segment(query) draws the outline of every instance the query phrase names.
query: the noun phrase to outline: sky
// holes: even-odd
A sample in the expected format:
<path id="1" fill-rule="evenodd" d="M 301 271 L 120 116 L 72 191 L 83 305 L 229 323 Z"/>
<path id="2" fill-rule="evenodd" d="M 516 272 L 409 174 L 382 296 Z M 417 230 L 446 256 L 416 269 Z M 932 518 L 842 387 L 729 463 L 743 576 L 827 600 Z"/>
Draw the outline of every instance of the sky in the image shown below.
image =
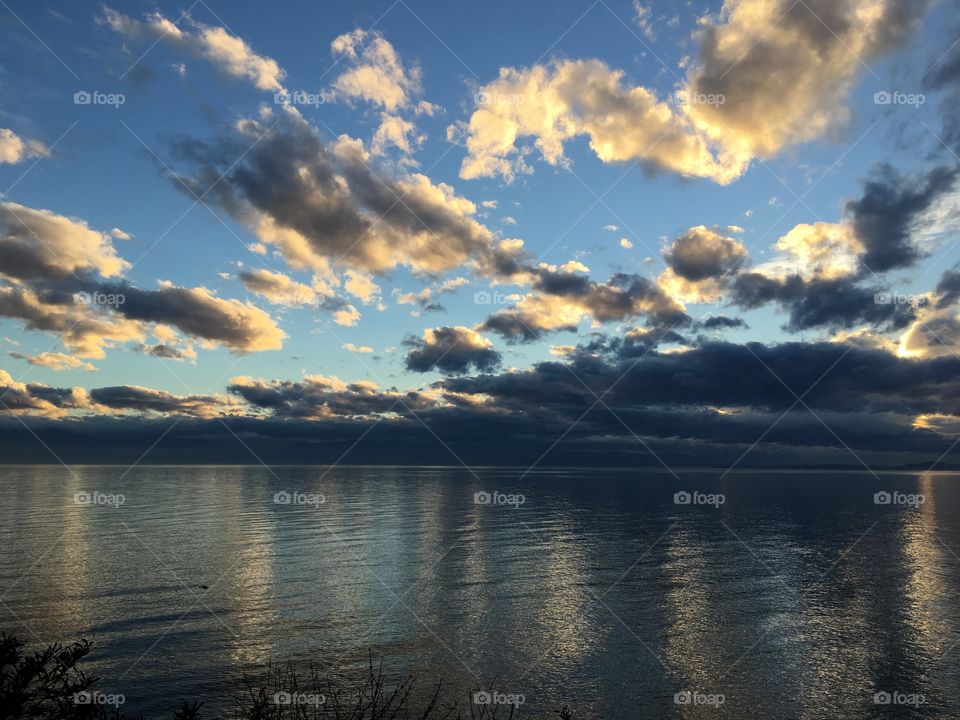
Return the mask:
<path id="1" fill-rule="evenodd" d="M 959 440 L 960 252 L 957 247 L 960 71 L 956 3 L 921 0 L 779 0 L 472 3 L 396 2 L 239 4 L 218 2 L 4 2 L 0 12 L 0 443 L 10 462 L 298 462 L 756 467 L 807 465 L 951 467 Z"/>

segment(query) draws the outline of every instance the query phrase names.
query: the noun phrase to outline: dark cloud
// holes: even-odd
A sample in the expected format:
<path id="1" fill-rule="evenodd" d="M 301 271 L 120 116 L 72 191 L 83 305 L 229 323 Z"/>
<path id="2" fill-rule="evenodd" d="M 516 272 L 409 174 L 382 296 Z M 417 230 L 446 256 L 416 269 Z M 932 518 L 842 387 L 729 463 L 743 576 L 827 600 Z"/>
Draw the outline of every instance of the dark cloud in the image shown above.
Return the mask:
<path id="1" fill-rule="evenodd" d="M 831 462 L 860 466 L 848 448 L 870 463 L 933 462 L 952 447 L 955 435 L 917 417 L 960 417 L 960 357 L 908 360 L 883 351 L 833 343 L 737 344 L 712 342 L 678 353 L 650 349 L 637 356 L 627 344 L 597 335 L 593 341 L 603 354 L 576 353 L 564 362 L 544 362 L 527 370 L 440 379 L 428 393 L 381 390 L 367 383 L 342 383 L 333 378 L 308 377 L 299 382 L 234 379 L 229 388 L 233 403 L 216 396 L 177 397 L 158 391 L 126 387 L 91 390 L 91 401 L 125 412 L 177 414 L 187 417 L 160 445 L 153 462 L 169 461 L 178 450 L 183 461 L 244 461 L 243 449 L 223 427 L 224 423 L 267 462 L 332 462 L 345 452 L 349 463 L 384 462 L 453 463 L 451 451 L 468 463 L 532 464 L 545 452 L 544 464 L 658 465 L 636 435 L 670 464 L 729 466 L 749 449 L 746 462 L 773 465 Z M 53 450 L 68 460 L 91 457 L 91 453 L 139 453 L 157 439 L 156 427 L 132 417 L 119 424 L 101 416 L 56 423 L 25 417 Z M 13 461 L 40 457 L 44 448 L 6 423 L 0 446 Z M 35 407 L 45 403 L 76 404 L 70 391 L 39 387 L 8 393 L 19 407 Z M 215 420 L 191 419 L 210 406 L 228 414 Z M 946 461 L 960 460 L 955 450 Z"/>
<path id="2" fill-rule="evenodd" d="M 960 269 L 960 265 L 955 265 L 954 267 L 944 272 L 935 289 L 935 293 L 939 296 L 936 305 L 940 308 L 948 307 L 956 303 L 960 297 Z"/>
<path id="3" fill-rule="evenodd" d="M 116 313 L 132 320 L 170 325 L 189 335 L 224 345 L 236 353 L 243 353 L 280 348 L 285 335 L 266 312 L 248 303 L 218 298 L 203 288 L 185 288 L 164 284 L 159 290 L 143 290 L 124 283 L 102 284 L 98 289 L 106 295 L 124 299 L 114 307 Z"/>
<path id="4" fill-rule="evenodd" d="M 740 328 L 749 328 L 748 324 L 741 318 L 733 318 L 721 315 L 719 316 L 712 316 L 701 322 L 699 325 L 705 329 L 712 330 Z"/>
<path id="5" fill-rule="evenodd" d="M 335 378 L 320 376 L 308 376 L 301 381 L 269 381 L 243 377 L 234 379 L 227 388 L 230 393 L 241 398 L 255 409 L 269 412 L 273 416 L 281 418 L 375 418 L 384 413 L 403 414 L 430 406 L 430 402 L 419 393 L 411 392 L 383 391 L 368 383 L 344 383 Z"/>
<path id="6" fill-rule="evenodd" d="M 190 355 L 179 349 L 163 343 L 159 343 L 154 345 L 138 344 L 134 349 L 138 352 L 160 358 L 176 360 L 181 361 L 189 358 Z"/>
<path id="7" fill-rule="evenodd" d="M 906 178 L 884 162 L 876 167 L 860 198 L 847 202 L 846 209 L 852 220 L 856 236 L 865 248 L 860 260 L 868 272 L 881 273 L 889 270 L 911 266 L 923 256 L 923 252 L 911 239 L 911 227 L 920 216 L 955 187 L 960 167 L 935 167 L 920 178 Z"/>
<path id="8" fill-rule="evenodd" d="M 438 273 L 475 259 L 484 273 L 509 274 L 515 269 L 515 253 L 498 248 L 493 233 L 473 218 L 473 204 L 454 195 L 449 187 L 435 185 L 423 175 L 394 176 L 381 168 L 374 168 L 361 143 L 343 137 L 326 144 L 306 121 L 282 111 L 271 121 L 249 122 L 238 135 L 228 136 L 206 143 L 193 139 L 180 139 L 171 145 L 176 159 L 192 167 L 191 174 L 176 177 L 178 187 L 198 197 L 214 186 L 207 196 L 242 221 L 256 224 L 257 216 L 268 218 L 279 227 L 296 231 L 306 239 L 310 256 L 305 257 L 302 249 L 285 245 L 282 238 L 276 239 L 291 264 L 310 265 L 325 259 L 368 271 L 383 273 L 398 265 L 408 265 L 422 272 Z"/>
<path id="9" fill-rule="evenodd" d="M 157 413 L 201 417 L 217 416 L 231 409 L 223 399 L 215 396 L 199 395 L 178 396 L 167 392 L 136 386 L 113 386 L 90 390 L 90 399 L 96 404 L 115 410 L 133 411 L 144 413 Z"/>
<path id="10" fill-rule="evenodd" d="M 641 317 L 651 326 L 681 326 L 691 322 L 681 305 L 662 290 L 658 284 L 639 274 L 616 273 L 605 282 L 594 281 L 583 275 L 539 267 L 526 269 L 533 277 L 533 291 L 514 306 L 491 315 L 481 324 L 481 329 L 497 333 L 510 342 L 531 342 L 551 332 L 576 330 L 580 319 L 585 316 L 602 323 Z"/>
<path id="11" fill-rule="evenodd" d="M 665 260 L 677 275 L 692 281 L 699 281 L 711 278 L 718 278 L 734 269 L 747 257 L 747 250 L 739 241 L 722 235 L 701 225 L 690 229 L 683 235 L 675 239 L 671 245 L 664 253 Z"/>
<path id="12" fill-rule="evenodd" d="M 493 349 L 491 343 L 473 330 L 463 327 L 443 326 L 427 330 L 422 338 L 414 338 L 407 343 L 411 348 L 406 357 L 406 368 L 415 372 L 426 372 L 432 370 L 439 370 L 446 373 L 465 373 L 473 369 L 483 372 L 491 370 L 501 363 L 502 355 Z"/>
<path id="13" fill-rule="evenodd" d="M 916 318 L 916 309 L 910 304 L 884 302 L 885 290 L 860 286 L 853 277 L 805 279 L 798 275 L 781 278 L 773 278 L 757 273 L 748 272 L 737 276 L 731 286 L 732 302 L 749 310 L 770 303 L 776 303 L 790 314 L 786 327 L 790 332 L 816 328 L 849 328 L 865 323 L 892 329 L 902 329 Z"/>

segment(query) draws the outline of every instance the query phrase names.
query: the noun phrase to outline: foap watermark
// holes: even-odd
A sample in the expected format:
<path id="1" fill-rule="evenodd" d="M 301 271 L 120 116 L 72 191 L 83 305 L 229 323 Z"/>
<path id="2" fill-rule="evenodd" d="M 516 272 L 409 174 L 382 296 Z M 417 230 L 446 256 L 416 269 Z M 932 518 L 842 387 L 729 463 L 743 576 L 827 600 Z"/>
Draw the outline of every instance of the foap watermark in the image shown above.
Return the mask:
<path id="1" fill-rule="evenodd" d="M 327 94 L 323 92 L 314 93 L 310 93 L 300 90 L 295 91 L 274 92 L 274 103 L 278 105 L 307 106 L 311 106 L 316 107 L 324 104 L 328 101 Z"/>
<path id="2" fill-rule="evenodd" d="M 74 293 L 73 298 L 75 304 L 82 305 L 94 305 L 116 307 L 125 303 L 125 295 L 121 293 L 106 293 L 98 291 L 90 292 L 83 291 Z"/>
<path id="3" fill-rule="evenodd" d="M 914 294 L 894 293 L 885 291 L 881 291 L 874 294 L 874 303 L 880 305 L 909 305 L 913 307 L 921 307 L 927 305 L 928 301 L 928 297 L 924 294 Z"/>
<path id="4" fill-rule="evenodd" d="M 474 294 L 474 303 L 480 305 L 506 305 L 513 301 L 511 295 L 505 293 L 485 291 L 479 291 Z"/>
<path id="5" fill-rule="evenodd" d="M 295 706 L 320 706 L 325 704 L 325 695 L 317 693 L 293 692 L 281 691 L 274 694 L 273 701 L 274 705 Z"/>
<path id="6" fill-rule="evenodd" d="M 686 491 L 679 491 L 674 494 L 673 499 L 675 505 L 708 505 L 717 508 L 725 503 L 725 495 L 721 493 L 705 493 L 697 491 L 690 492 Z"/>
<path id="7" fill-rule="evenodd" d="M 126 500 L 125 495 L 118 493 L 105 493 L 97 490 L 89 491 L 84 490 L 74 493 L 74 504 L 82 506 L 96 506 L 119 507 L 125 504 Z"/>
<path id="8" fill-rule="evenodd" d="M 503 705 L 512 706 L 516 708 L 525 703 L 525 695 L 520 693 L 506 693 L 493 690 L 489 691 L 478 691 L 473 694 L 473 703 L 479 705 Z"/>
<path id="9" fill-rule="evenodd" d="M 105 93 L 97 90 L 91 91 L 82 90 L 74 93 L 73 98 L 73 104 L 78 105 L 111 106 L 117 109 L 126 102 L 124 93 Z"/>
<path id="10" fill-rule="evenodd" d="M 523 494 L 513 494 L 503 493 L 495 490 L 491 492 L 481 491 L 474 493 L 474 504 L 478 505 L 499 506 L 511 506 L 517 509 L 527 501 Z"/>
<path id="11" fill-rule="evenodd" d="M 674 694 L 674 703 L 677 705 L 692 705 L 712 707 L 721 707 L 725 702 L 725 695 L 718 693 L 708 693 L 692 690 L 683 690 Z"/>
<path id="12" fill-rule="evenodd" d="M 280 505 L 311 506 L 318 507 L 326 502 L 325 494 L 317 493 L 308 493 L 295 490 L 293 491 L 280 491 L 275 493 L 273 497 L 273 503 Z"/>
<path id="13" fill-rule="evenodd" d="M 918 507 L 924 504 L 925 500 L 925 496 L 921 493 L 904 493 L 896 491 L 879 491 L 874 494 L 873 499 L 875 505 L 889 505 L 913 507 Z"/>
<path id="14" fill-rule="evenodd" d="M 898 91 L 879 91 L 874 94 L 874 103 L 877 105 L 903 105 L 912 106 L 916 109 L 925 104 L 926 99 L 924 94 L 920 93 L 905 93 Z"/>
<path id="15" fill-rule="evenodd" d="M 911 706 L 915 708 L 926 703 L 926 699 L 924 695 L 920 693 L 906 693 L 894 690 L 895 691 L 879 691 L 873 694 L 873 702 L 877 705 L 890 705 Z"/>
<path id="16" fill-rule="evenodd" d="M 106 705 L 116 708 L 125 703 L 125 696 L 122 694 L 104 693 L 99 691 L 84 691 L 73 694 L 73 701 L 75 705 Z"/>
<path id="17" fill-rule="evenodd" d="M 726 101 L 725 95 L 721 93 L 707 93 L 699 92 L 679 91 L 674 95 L 675 103 L 682 105 L 706 105 L 716 107 L 724 105 Z"/>
<path id="18" fill-rule="evenodd" d="M 474 94 L 474 101 L 476 105 L 518 105 L 525 103 L 525 96 L 521 94 L 512 94 L 490 91 L 479 91 Z"/>

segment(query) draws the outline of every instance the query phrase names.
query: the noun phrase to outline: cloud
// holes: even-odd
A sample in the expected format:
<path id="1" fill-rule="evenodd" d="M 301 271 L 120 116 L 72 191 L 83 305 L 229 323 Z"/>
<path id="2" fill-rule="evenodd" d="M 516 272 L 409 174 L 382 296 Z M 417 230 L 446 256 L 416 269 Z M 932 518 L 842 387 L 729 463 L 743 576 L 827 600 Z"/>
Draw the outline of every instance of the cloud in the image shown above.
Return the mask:
<path id="1" fill-rule="evenodd" d="M 726 0 L 716 17 L 707 16 L 701 23 L 699 53 L 687 77 L 688 111 L 693 122 L 710 138 L 719 141 L 737 158 L 769 157 L 788 146 L 811 140 L 843 127 L 850 117 L 846 99 L 864 65 L 906 42 L 914 34 L 929 4 L 924 0 L 812 0 L 796 3 L 790 0 Z M 724 98 L 722 103 L 709 103 L 709 98 Z"/>
<path id="2" fill-rule="evenodd" d="M 63 278 L 72 274 L 97 273 L 106 277 L 119 275 L 130 265 L 118 256 L 110 241 L 110 235 L 91 230 L 85 222 L 59 215 L 48 210 L 30 208 L 13 202 L 1 202 L 0 207 L 0 275 L 15 280 L 45 280 Z"/>
<path id="3" fill-rule="evenodd" d="M 755 268 L 757 273 L 782 277 L 793 274 L 799 275 L 805 279 L 820 278 L 833 279 L 858 274 L 862 269 L 860 258 L 865 250 L 850 222 L 844 221 L 838 223 L 818 222 L 812 224 L 800 223 L 777 240 L 774 247 L 781 252 L 780 256 Z"/>
<path id="4" fill-rule="evenodd" d="M 410 155 L 422 145 L 426 138 L 424 134 L 420 132 L 412 122 L 395 115 L 383 114 L 379 125 L 371 141 L 371 152 L 376 155 L 384 155 L 389 147 L 395 147 L 406 155 Z"/>
<path id="5" fill-rule="evenodd" d="M 104 285 L 101 289 L 103 293 L 122 295 L 125 301 L 115 307 L 117 313 L 131 320 L 170 325 L 211 345 L 221 345 L 238 354 L 280 349 L 286 335 L 266 312 L 249 303 L 218 298 L 205 288 L 183 288 L 164 282 L 158 290 L 146 291 L 126 284 Z"/>
<path id="6" fill-rule="evenodd" d="M 472 367 L 478 371 L 489 371 L 501 363 L 502 355 L 493 348 L 492 343 L 477 332 L 462 326 L 442 326 L 425 330 L 422 339 L 414 339 L 408 342 L 411 348 L 406 357 L 406 368 L 415 372 L 426 372 L 432 370 L 439 370 L 446 373 L 467 373 Z"/>
<path id="7" fill-rule="evenodd" d="M 365 354 L 369 354 L 374 352 L 373 348 L 366 346 L 358 346 L 353 343 L 345 343 L 342 347 L 349 352 Z"/>
<path id="8" fill-rule="evenodd" d="M 706 342 L 685 349 L 660 352 L 643 342 L 633 344 L 618 336 L 596 336 L 587 348 L 564 349 L 563 359 L 539 363 L 528 369 L 441 378 L 426 391 L 384 390 L 369 382 L 344 382 L 334 377 L 308 376 L 299 381 L 234 378 L 227 389 L 234 401 L 207 395 L 178 398 L 142 388 L 106 388 L 89 392 L 14 383 L 8 374 L 0 374 L 0 387 L 11 388 L 3 400 L 39 433 L 55 439 L 57 452 L 68 461 L 132 455 L 131 463 L 166 427 L 135 418 L 153 415 L 203 413 L 219 406 L 217 420 L 186 417 L 158 448 L 158 459 L 222 460 L 237 454 L 236 433 L 266 462 L 320 459 L 331 462 L 348 451 L 352 462 L 443 462 L 449 447 L 468 464 L 495 456 L 498 462 L 528 466 L 539 459 L 551 465 L 657 465 L 648 447 L 672 467 L 749 465 L 774 466 L 815 463 L 844 463 L 860 468 L 858 457 L 873 466 L 935 463 L 950 446 L 960 412 L 960 357 L 903 358 L 882 349 L 844 342 L 761 344 Z M 16 424 L 1 422 L 0 445 L 6 457 L 29 460 L 28 433 Z M 816 414 L 794 408 L 797 393 Z M 616 414 L 594 406 L 599 393 Z M 102 412 L 132 414 L 119 423 Z M 67 423 L 54 421 L 68 412 L 78 416 Z M 445 445 L 439 447 L 429 430 L 442 435 Z M 956 463 L 959 453 L 951 452 L 945 462 Z"/>
<path id="9" fill-rule="evenodd" d="M 912 265 L 924 255 L 924 251 L 914 243 L 911 232 L 918 221 L 942 199 L 956 188 L 959 169 L 955 167 L 936 167 L 919 178 L 903 177 L 887 164 L 880 164 L 875 169 L 860 198 L 847 203 L 846 209 L 850 216 L 857 238 L 865 249 L 860 261 L 868 270 L 877 273 Z"/>
<path id="10" fill-rule="evenodd" d="M 346 273 L 346 279 L 344 283 L 344 288 L 347 292 L 361 300 L 364 304 L 368 304 L 378 299 L 381 289 L 368 275 L 349 269 Z"/>
<path id="11" fill-rule="evenodd" d="M 336 96 L 373 103 L 392 113 L 409 105 L 412 97 L 418 95 L 422 90 L 419 67 L 405 68 L 399 55 L 391 44 L 378 32 L 359 29 L 336 37 L 331 44 L 331 49 L 335 57 L 347 67 L 334 81 L 333 86 Z"/>
<path id="12" fill-rule="evenodd" d="M 703 329 L 714 330 L 740 328 L 748 328 L 747 323 L 741 318 L 732 318 L 722 315 L 718 316 L 711 316 L 702 322 Z"/>
<path id="13" fill-rule="evenodd" d="M 112 317 L 109 312 L 89 305 L 76 305 L 71 294 L 60 298 L 52 298 L 53 302 L 29 289 L 16 287 L 0 287 L 0 316 L 22 321 L 27 330 L 55 333 L 68 350 L 77 357 L 99 359 L 105 357 L 105 349 L 119 343 L 143 339 L 145 331 L 141 324 L 118 317 Z"/>
<path id="14" fill-rule="evenodd" d="M 0 204 L 0 316 L 20 320 L 30 330 L 56 333 L 69 351 L 80 358 L 103 358 L 107 347 L 129 341 L 142 342 L 152 323 L 174 327 L 211 345 L 222 345 L 238 353 L 279 348 L 285 335 L 265 312 L 248 303 L 220 299 L 204 288 L 182 288 L 163 282 L 159 290 L 145 291 L 117 277 L 131 266 L 116 253 L 110 234 L 93 231 L 84 221 L 8 202 Z"/>
<path id="15" fill-rule="evenodd" d="M 566 166 L 569 161 L 565 154 L 565 144 L 578 136 L 587 135 L 591 150 L 605 163 L 643 160 L 651 166 L 668 169 L 692 177 L 709 177 L 726 184 L 740 175 L 749 160 L 715 156 L 709 144 L 675 108 L 644 87 L 624 85 L 624 73 L 596 60 L 562 60 L 525 69 L 501 68 L 499 77 L 481 88 L 476 95 L 481 101 L 465 125 L 448 128 L 448 138 L 455 140 L 461 135 L 468 151 L 459 173 L 465 179 L 499 176 L 510 182 L 519 174 L 532 172 L 526 154 L 516 142 L 530 137 L 543 159 L 551 165 Z"/>
<path id="16" fill-rule="evenodd" d="M 719 277 L 728 273 L 739 265 L 747 257 L 747 249 L 737 240 L 720 234 L 701 225 L 689 229 L 686 233 L 674 240 L 670 247 L 663 254 L 668 265 L 680 276 L 688 280 L 695 281 Z"/>
<path id="17" fill-rule="evenodd" d="M 89 402 L 86 392 L 80 388 L 60 389 L 36 383 L 27 384 L 15 381 L 7 372 L 0 370 L 0 409 L 12 415 L 37 415 L 54 418 L 66 416 L 70 410 L 89 408 Z"/>
<path id="18" fill-rule="evenodd" d="M 0 164 L 15 164 L 34 157 L 44 157 L 49 154 L 49 150 L 42 142 L 32 139 L 24 140 L 11 130 L 6 128 L 0 128 Z"/>
<path id="19" fill-rule="evenodd" d="M 960 319 L 956 307 L 942 307 L 940 308 L 925 308 L 920 311 L 916 320 L 899 339 L 897 351 L 901 356 L 909 358 L 924 358 L 957 357 L 960 352 Z"/>
<path id="20" fill-rule="evenodd" d="M 670 297 L 655 283 L 640 275 L 617 273 L 605 282 L 597 282 L 577 273 L 542 267 L 529 269 L 532 276 L 533 291 L 522 296 L 514 306 L 493 314 L 482 324 L 481 329 L 497 332 L 509 341 L 531 342 L 542 337 L 544 333 L 566 330 L 573 331 L 583 319 L 589 318 L 598 323 L 618 321 L 640 316 L 657 325 L 678 325 L 689 321 L 682 305 Z"/>
<path id="21" fill-rule="evenodd" d="M 767 262 L 739 273 L 729 284 L 731 301 L 743 308 L 756 308 L 773 301 L 789 312 L 788 330 L 795 331 L 818 327 L 829 327 L 850 330 L 863 323 L 889 330 L 902 329 L 917 319 L 917 310 L 928 302 L 925 297 L 912 304 L 889 301 L 892 297 L 878 273 L 914 266 L 928 251 L 921 240 L 939 221 L 930 218 L 943 218 L 944 206 L 950 204 L 957 183 L 958 169 L 939 166 L 915 176 L 902 176 L 883 162 L 874 168 L 859 197 L 846 202 L 843 216 L 837 223 L 821 222 L 797 225 L 775 243 L 780 254 Z M 948 273 L 941 282 L 951 285 Z"/>
<path id="22" fill-rule="evenodd" d="M 367 273 L 384 274 L 401 264 L 419 273 L 438 274 L 472 261 L 481 273 L 507 272 L 522 251 L 522 244 L 504 250 L 492 232 L 474 219 L 477 207 L 444 183 L 435 183 L 421 173 L 394 175 L 375 168 L 362 142 L 343 136 L 329 145 L 321 142 L 315 130 L 303 119 L 286 113 L 263 120 L 242 122 L 239 134 L 209 144 L 191 139 L 177 144 L 175 154 L 196 168 L 193 176 L 181 176 L 177 179 L 200 192 L 225 173 L 210 197 L 255 231 L 263 243 L 275 245 L 293 267 L 329 271 L 332 264 Z"/>
<path id="23" fill-rule="evenodd" d="M 859 286 L 851 277 L 805 279 L 798 275 L 776 278 L 749 271 L 738 276 L 732 285 L 732 302 L 749 310 L 774 301 L 789 313 L 787 330 L 796 331 L 824 327 L 849 329 L 864 323 L 889 329 L 903 328 L 915 319 L 915 309 L 907 304 L 880 301 L 886 292 L 883 288 Z"/>
<path id="24" fill-rule="evenodd" d="M 162 42 L 178 50 L 208 61 L 221 72 L 231 77 L 247 81 L 259 90 L 270 91 L 283 91 L 284 71 L 274 59 L 258 54 L 242 39 L 231 34 L 223 28 L 204 25 L 188 15 L 178 22 L 186 27 L 181 27 L 158 12 L 147 15 L 145 21 L 139 21 L 105 6 L 101 21 L 115 31 L 132 40 Z"/>
<path id="25" fill-rule="evenodd" d="M 43 352 L 36 355 L 29 355 L 18 352 L 9 352 L 8 354 L 12 357 L 23 360 L 33 365 L 57 371 L 80 369 L 90 372 L 96 372 L 97 368 L 88 362 L 85 362 L 75 357 L 63 353 Z"/>
<path id="26" fill-rule="evenodd" d="M 314 289 L 302 283 L 295 281 L 284 274 L 263 269 L 249 271 L 242 271 L 237 275 L 244 287 L 248 290 L 262 296 L 272 303 L 280 305 L 292 306 L 307 305 L 314 303 L 317 299 L 317 294 Z"/>
<path id="27" fill-rule="evenodd" d="M 652 28 L 651 21 L 652 12 L 650 7 L 643 4 L 637 0 L 633 0 L 634 20 L 645 36 L 650 40 L 654 40 L 655 36 Z"/>
<path id="28" fill-rule="evenodd" d="M 345 304 L 340 306 L 332 312 L 332 316 L 336 324 L 347 327 L 355 326 L 359 320 L 361 316 L 360 312 L 351 304 Z"/>
<path id="29" fill-rule="evenodd" d="M 786 147 L 814 139 L 842 128 L 850 115 L 845 101 L 864 63 L 877 58 L 912 36 L 929 3 L 923 0 L 817 0 L 798 4 L 788 0 L 726 0 L 717 16 L 702 17 L 698 33 L 700 50 L 672 99 L 661 99 L 650 89 L 628 83 L 622 70 L 612 69 L 599 60 L 560 60 L 524 69 L 501 68 L 499 77 L 478 90 L 479 104 L 467 123 L 449 128 L 450 139 L 462 138 L 468 151 L 460 170 L 463 178 L 502 176 L 508 181 L 531 170 L 522 141 L 529 137 L 544 160 L 551 165 L 566 166 L 565 144 L 577 137 L 585 135 L 594 154 L 605 163 L 640 161 L 650 167 L 726 184 L 741 176 L 755 157 L 771 157 Z"/>
<path id="30" fill-rule="evenodd" d="M 117 411 L 131 411 L 147 414 L 179 415 L 206 418 L 219 417 L 233 412 L 239 406 L 233 399 L 220 396 L 202 395 L 191 395 L 179 396 L 163 391 L 137 386 L 114 386 L 94 389 L 90 391 L 90 400 L 102 407 Z"/>
<path id="31" fill-rule="evenodd" d="M 243 376 L 232 378 L 228 387 L 229 392 L 239 397 L 255 408 L 281 418 L 294 418 L 317 419 L 337 417 L 375 418 L 383 414 L 395 412 L 400 413 L 406 407 L 415 410 L 430 404 L 426 398 L 414 392 L 381 391 L 374 382 L 345 382 L 334 376 L 308 375 L 300 382 L 277 380 L 270 381 Z"/>
<path id="32" fill-rule="evenodd" d="M 158 358 L 179 361 L 189 360 L 196 361 L 196 351 L 191 347 L 176 347 L 163 343 L 158 343 L 153 345 L 139 344 L 134 348 L 135 351 Z"/>

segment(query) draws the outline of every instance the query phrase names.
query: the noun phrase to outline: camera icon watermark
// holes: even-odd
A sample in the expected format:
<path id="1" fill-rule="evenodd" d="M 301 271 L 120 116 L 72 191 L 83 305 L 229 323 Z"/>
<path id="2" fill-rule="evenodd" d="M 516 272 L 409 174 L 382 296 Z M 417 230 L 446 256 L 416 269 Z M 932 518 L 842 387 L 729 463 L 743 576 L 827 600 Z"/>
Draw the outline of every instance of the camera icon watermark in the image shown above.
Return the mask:
<path id="1" fill-rule="evenodd" d="M 495 490 L 491 492 L 481 491 L 474 493 L 474 504 L 478 505 L 495 506 L 510 506 L 517 509 L 527 501 L 523 494 L 511 494 L 499 492 Z"/>
<path id="2" fill-rule="evenodd" d="M 505 693 L 497 691 L 478 691 L 473 694 L 473 702 L 477 705 L 503 705 L 512 706 L 516 708 L 525 703 L 525 695 L 518 693 Z"/>
<path id="3" fill-rule="evenodd" d="M 690 492 L 686 491 L 679 491 L 674 494 L 673 501 L 675 505 L 703 505 L 712 506 L 717 509 L 726 502 L 725 495 L 721 493 L 704 493 L 697 491 Z"/>
<path id="4" fill-rule="evenodd" d="M 505 305 L 510 303 L 515 299 L 506 293 L 487 291 L 483 290 L 474 293 L 474 304 L 481 305 Z"/>
<path id="5" fill-rule="evenodd" d="M 125 504 L 126 500 L 125 495 L 118 493 L 106 493 L 95 490 L 91 491 L 82 490 L 74 493 L 74 504 L 87 507 L 98 506 L 112 507 L 117 508 Z"/>
<path id="6" fill-rule="evenodd" d="M 293 491 L 279 491 L 273 494 L 273 500 L 274 504 L 281 505 L 308 506 L 318 507 L 326 502 L 325 494 L 317 493 L 308 493 L 295 490 Z"/>
<path id="7" fill-rule="evenodd" d="M 714 93 L 692 92 L 684 90 L 674 93 L 674 102 L 679 105 L 706 105 L 714 107 L 719 107 L 725 104 L 726 98 L 724 94 L 720 93 Z"/>
<path id="8" fill-rule="evenodd" d="M 317 693 L 293 692 L 281 691 L 274 694 L 273 701 L 273 705 L 294 706 L 320 706 L 325 704 L 325 695 Z"/>
<path id="9" fill-rule="evenodd" d="M 894 690 L 895 691 L 879 691 L 873 694 L 873 702 L 877 705 L 886 705 L 911 706 L 915 708 L 926 703 L 925 695 L 921 693 L 906 693 Z"/>
<path id="10" fill-rule="evenodd" d="M 924 494 L 920 493 L 904 493 L 896 491 L 879 491 L 874 494 L 873 501 L 875 505 L 888 505 L 914 507 L 918 507 L 924 504 L 925 500 Z"/>
<path id="11" fill-rule="evenodd" d="M 325 92 L 314 93 L 310 93 L 300 90 L 295 91 L 279 91 L 274 93 L 274 105 L 310 106 L 317 107 L 327 102 L 327 96 Z"/>
<path id="12" fill-rule="evenodd" d="M 525 103 L 525 96 L 521 94 L 510 94 L 488 91 L 479 91 L 474 94 L 474 103 L 479 106 L 488 105 L 518 105 Z"/>
<path id="13" fill-rule="evenodd" d="M 905 93 L 898 91 L 879 91 L 874 93 L 873 100 L 875 105 L 903 105 L 912 106 L 916 109 L 925 104 L 926 100 L 925 95 L 921 93 Z"/>
<path id="14" fill-rule="evenodd" d="M 100 691 L 88 691 L 73 693 L 73 703 L 76 705 L 108 705 L 116 708 L 125 703 L 125 696 L 122 694 L 104 693 Z"/>
<path id="15" fill-rule="evenodd" d="M 704 693 L 699 691 L 683 690 L 674 694 L 674 703 L 677 705 L 692 705 L 712 707 L 721 707 L 725 702 L 725 695 L 718 693 Z"/>
<path id="16" fill-rule="evenodd" d="M 91 91 L 82 90 L 74 93 L 73 98 L 73 104 L 78 105 L 111 106 L 116 109 L 127 102 L 124 93 L 105 93 L 97 90 Z"/>
<path id="17" fill-rule="evenodd" d="M 73 294 L 74 303 L 80 305 L 92 305 L 113 307 L 115 308 L 125 303 L 125 295 L 121 293 L 104 293 L 99 291 L 89 292 L 81 291 Z"/>
<path id="18" fill-rule="evenodd" d="M 879 291 L 874 294 L 874 303 L 880 305 L 909 305 L 913 307 L 918 307 L 925 306 L 929 300 L 925 294 L 914 294 L 894 293 L 887 291 Z"/>

